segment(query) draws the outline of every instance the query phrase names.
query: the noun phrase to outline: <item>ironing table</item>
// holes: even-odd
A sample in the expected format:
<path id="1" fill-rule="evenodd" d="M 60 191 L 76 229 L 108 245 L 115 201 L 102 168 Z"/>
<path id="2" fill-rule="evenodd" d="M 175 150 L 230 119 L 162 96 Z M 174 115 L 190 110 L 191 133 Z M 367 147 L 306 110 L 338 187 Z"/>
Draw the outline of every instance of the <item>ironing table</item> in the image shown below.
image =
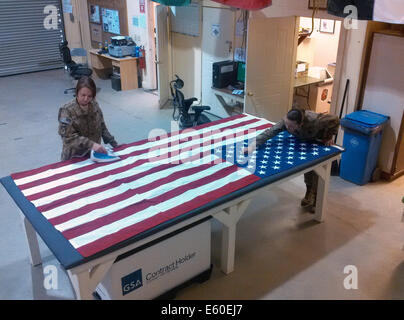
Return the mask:
<path id="1" fill-rule="evenodd" d="M 88 158 L 78 158 L 52 164 L 36 169 L 12 174 L 0 180 L 3 185 L 20 209 L 29 246 L 31 263 L 37 265 L 42 263 L 36 234 L 40 236 L 67 272 L 74 289 L 77 299 L 92 299 L 94 290 L 119 256 L 211 216 L 222 224 L 221 256 L 221 269 L 226 275 L 234 271 L 236 225 L 253 197 L 271 188 L 312 170 L 319 175 L 317 198 L 314 219 L 320 223 L 325 219 L 326 203 L 332 162 L 340 157 L 343 149 L 337 146 L 328 147 L 314 143 L 300 141 L 285 131 L 270 140 L 251 155 L 244 155 L 241 149 L 251 143 L 256 136 L 275 123 L 247 114 L 241 114 L 192 128 L 120 146 L 113 151 L 121 158 L 116 162 L 94 163 Z"/>

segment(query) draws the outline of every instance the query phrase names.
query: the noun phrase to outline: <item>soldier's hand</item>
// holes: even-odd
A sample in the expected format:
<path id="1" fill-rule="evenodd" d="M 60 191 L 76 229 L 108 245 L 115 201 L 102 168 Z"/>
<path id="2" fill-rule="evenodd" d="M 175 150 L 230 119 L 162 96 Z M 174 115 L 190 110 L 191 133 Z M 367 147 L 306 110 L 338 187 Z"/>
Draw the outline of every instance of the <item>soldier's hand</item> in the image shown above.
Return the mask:
<path id="1" fill-rule="evenodd" d="M 323 144 L 326 146 L 331 146 L 333 144 L 333 140 L 331 139 L 329 140 L 323 141 Z"/>
<path id="2" fill-rule="evenodd" d="M 255 143 L 250 144 L 248 147 L 244 147 L 243 150 L 243 154 L 252 154 L 252 153 L 256 148 L 256 147 Z"/>
<path id="3" fill-rule="evenodd" d="M 96 152 L 107 154 L 108 153 L 106 149 L 100 144 L 96 143 L 94 143 L 92 147 L 92 151 L 93 150 Z"/>

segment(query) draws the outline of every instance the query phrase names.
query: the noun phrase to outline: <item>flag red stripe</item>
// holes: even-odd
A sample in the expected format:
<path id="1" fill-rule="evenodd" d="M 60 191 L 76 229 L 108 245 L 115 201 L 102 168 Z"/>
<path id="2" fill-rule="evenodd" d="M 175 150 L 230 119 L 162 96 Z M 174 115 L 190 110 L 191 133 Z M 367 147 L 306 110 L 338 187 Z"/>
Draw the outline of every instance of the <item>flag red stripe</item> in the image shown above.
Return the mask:
<path id="1" fill-rule="evenodd" d="M 248 115 L 242 114 L 230 117 L 221 119 L 216 121 L 207 123 L 205 124 L 190 128 L 190 129 L 194 130 L 198 131 L 196 130 L 207 128 L 211 126 L 214 126 L 228 122 L 238 119 L 246 117 Z M 118 147 L 113 150 L 115 151 L 120 151 L 129 147 L 140 145 L 151 141 L 148 139 L 144 139 L 133 143 L 126 144 Z M 162 136 L 165 137 L 174 137 L 181 134 L 185 131 L 189 131 L 189 129 L 182 129 L 184 130 L 175 131 L 171 132 L 166 135 Z"/>
<path id="2" fill-rule="evenodd" d="M 187 169 L 181 172 L 174 173 L 169 176 L 152 182 L 148 184 L 135 189 L 131 189 L 124 192 L 115 196 L 104 199 L 94 203 L 92 203 L 80 208 L 69 212 L 63 215 L 50 219 L 49 220 L 53 225 L 57 225 L 86 214 L 94 210 L 103 208 L 121 201 L 123 201 L 137 194 L 141 194 L 147 192 L 164 184 L 169 183 L 178 179 L 182 177 L 188 176 L 206 169 L 212 165 L 205 165 L 202 167 L 195 167 Z"/>
<path id="3" fill-rule="evenodd" d="M 88 157 L 82 157 L 78 158 L 74 158 L 70 160 L 61 161 L 59 162 L 48 165 L 43 166 L 38 168 L 20 172 L 16 173 L 13 173 L 10 175 L 13 180 L 17 180 L 43 172 L 47 171 L 48 170 L 60 168 L 70 164 L 74 164 L 88 159 Z"/>
<path id="4" fill-rule="evenodd" d="M 135 167 L 148 161 L 155 161 L 161 159 L 167 159 L 176 155 L 199 148 L 201 145 L 198 141 L 198 139 L 192 139 L 196 140 L 197 144 L 184 148 L 177 152 L 178 151 L 171 152 L 171 151 L 154 158 L 144 159 L 129 165 L 104 172 L 62 185 L 52 188 L 27 196 L 28 201 L 33 201 L 46 196 L 68 189 L 78 186 L 93 180 L 100 179 L 106 176 L 122 172 Z M 50 177 L 34 181 L 18 187 L 22 190 L 26 190 L 27 186 L 32 187 L 71 176 L 71 175 L 81 173 L 94 168 L 94 165 L 105 165 L 105 163 L 101 164 L 96 164 L 58 174 Z M 151 150 L 149 149 L 143 149 L 121 157 L 122 159 L 148 152 Z M 259 130 L 268 128 L 271 125 L 266 124 L 254 128 L 254 130 Z M 163 146 L 166 147 L 166 144 L 156 146 L 154 151 Z M 231 137 L 232 137 L 230 132 L 228 137 L 222 137 L 224 141 Z M 246 131 L 240 132 L 240 135 L 245 135 L 249 130 L 244 130 Z M 204 146 L 208 144 L 212 141 L 207 141 L 202 144 Z M 188 141 L 183 141 L 177 144 L 185 143 Z M 172 145 L 168 144 L 168 148 Z M 214 135 L 214 132 L 210 133 Z"/>
<path id="5" fill-rule="evenodd" d="M 70 195 L 70 196 L 57 200 L 45 205 L 37 207 L 38 210 L 42 212 L 51 210 L 55 208 L 65 204 L 70 203 L 79 199 L 91 196 L 116 187 L 122 184 L 130 183 L 148 175 L 157 172 L 161 170 L 175 167 L 180 164 L 165 164 L 158 167 L 153 168 L 147 171 L 136 174 L 135 175 L 116 180 L 104 185 L 97 187 L 85 190 L 79 193 Z M 195 156 L 187 159 L 191 161 L 199 159 L 199 157 Z"/>
<path id="6" fill-rule="evenodd" d="M 221 197 L 233 192 L 259 180 L 258 176 L 251 175 L 229 184 L 217 190 L 212 191 L 202 195 L 188 202 L 179 205 L 179 206 L 158 214 L 146 220 L 123 229 L 113 234 L 106 236 L 84 246 L 77 248 L 77 251 L 85 257 L 88 257 L 96 253 L 106 249 L 118 243 L 126 240 L 145 231 L 157 226 L 162 223 L 186 213 L 197 208 L 207 204 Z"/>
<path id="7" fill-rule="evenodd" d="M 63 161 L 48 165 L 47 165 L 34 169 L 20 172 L 11 174 L 12 180 L 17 180 L 49 170 L 59 168 L 70 164 L 74 164 L 88 159 L 88 157 L 81 157 L 79 158 L 74 158 L 70 160 Z M 229 117 L 192 128 L 197 130 L 203 128 L 211 126 L 215 126 L 223 123 L 248 116 L 245 114 L 242 114 L 230 117 Z M 140 145 L 148 142 L 148 139 L 143 139 L 129 144 L 125 144 L 113 149 L 115 151 L 119 151 L 124 149 L 128 147 Z M 172 132 L 167 135 L 168 137 L 177 135 L 182 133 L 185 130 L 180 130 L 178 131 Z"/>
<path id="8" fill-rule="evenodd" d="M 233 173 L 238 170 L 238 166 L 232 165 L 216 172 L 214 175 L 207 176 L 176 188 L 154 198 L 144 200 L 138 203 L 126 207 L 120 210 L 114 212 L 108 215 L 78 226 L 61 233 L 69 240 L 90 232 L 99 228 L 117 221 L 153 206 L 178 196 L 185 192 L 196 188 L 206 184 L 214 180 L 223 178 Z"/>
<path id="9" fill-rule="evenodd" d="M 24 184 L 18 186 L 20 190 L 24 190 L 56 180 L 87 171 L 100 167 L 110 164 L 108 163 L 94 163 L 89 165 L 79 168 L 68 171 L 37 180 Z M 121 160 L 134 156 L 137 156 L 148 152 L 152 150 L 158 149 L 164 147 L 169 147 L 182 144 L 187 142 L 191 139 L 196 140 L 203 137 L 196 135 L 186 140 L 184 139 L 177 141 L 166 143 L 160 144 L 162 145 L 157 145 L 152 148 L 147 148 L 129 153 L 130 154 L 120 156 Z M 246 121 L 227 127 L 218 130 L 223 131 L 227 129 L 232 129 L 250 124 L 259 121 L 259 119 L 253 119 Z M 204 137 L 208 137 L 218 132 L 212 131 L 202 136 Z M 26 198 L 31 201 L 38 199 L 37 197 Z M 145 139 L 146 143 L 151 142 Z"/>

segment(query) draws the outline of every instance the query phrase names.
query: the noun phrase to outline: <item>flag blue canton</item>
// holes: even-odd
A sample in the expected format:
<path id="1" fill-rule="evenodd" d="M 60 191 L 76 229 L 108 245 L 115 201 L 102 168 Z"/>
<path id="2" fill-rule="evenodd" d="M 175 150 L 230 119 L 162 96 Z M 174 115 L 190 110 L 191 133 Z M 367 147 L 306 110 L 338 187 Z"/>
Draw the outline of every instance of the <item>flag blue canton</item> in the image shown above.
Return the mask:
<path id="1" fill-rule="evenodd" d="M 245 140 L 241 142 L 236 143 L 217 148 L 214 151 L 215 154 L 225 160 L 231 162 L 239 167 L 249 170 L 252 173 L 262 178 L 271 176 L 304 164 L 307 164 L 325 156 L 335 153 L 338 149 L 334 147 L 328 147 L 318 143 L 312 143 L 305 141 L 301 141 L 285 130 L 276 136 L 268 140 L 265 145 L 258 147 L 252 154 L 248 155 L 243 154 L 243 148 L 248 146 L 252 141 Z"/>

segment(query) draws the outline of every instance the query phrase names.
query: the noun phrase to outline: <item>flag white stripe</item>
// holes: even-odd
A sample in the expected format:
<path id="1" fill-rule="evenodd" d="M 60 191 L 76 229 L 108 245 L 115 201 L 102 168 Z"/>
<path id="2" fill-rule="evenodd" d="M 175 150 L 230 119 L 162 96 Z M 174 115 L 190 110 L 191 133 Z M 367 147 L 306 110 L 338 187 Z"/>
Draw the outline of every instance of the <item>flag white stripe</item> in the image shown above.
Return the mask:
<path id="1" fill-rule="evenodd" d="M 200 137 L 200 136 L 217 130 L 224 129 L 233 125 L 255 119 L 260 119 L 255 123 L 245 126 L 236 128 L 245 130 L 252 126 L 257 126 L 256 123 L 260 123 L 265 124 L 269 123 L 267 120 L 258 118 L 248 115 L 245 117 L 241 118 L 230 121 L 225 123 L 225 125 L 221 124 L 209 127 L 196 130 L 192 128 L 190 128 L 184 133 L 170 137 L 164 138 L 157 141 L 162 145 L 188 139 L 188 138 L 193 137 Z M 117 155 L 124 155 L 136 151 L 152 148 L 154 147 L 155 143 L 154 141 L 141 145 L 137 146 L 129 147 L 123 150 L 116 152 Z M 229 130 L 234 130 L 234 128 Z M 205 138 L 209 138 L 209 136 Z"/>
<path id="2" fill-rule="evenodd" d="M 94 175 L 112 170 L 124 166 L 131 164 L 142 159 L 150 159 L 156 157 L 158 157 L 167 152 L 173 152 L 180 151 L 189 147 L 195 145 L 196 141 L 191 141 L 165 148 L 160 148 L 135 156 L 129 157 L 124 160 L 116 162 L 77 174 L 51 181 L 22 191 L 25 197 L 53 188 L 86 178 Z M 202 145 L 205 142 L 210 142 L 213 140 L 218 140 L 229 135 L 229 132 L 235 135 L 242 132 L 268 123 L 265 121 L 259 121 L 249 125 L 237 128 L 237 130 L 233 129 L 221 132 L 197 141 Z M 189 156 L 189 152 L 196 154 L 194 149 L 187 152 L 181 152 L 175 159 L 168 157 L 163 162 L 159 161 L 153 161 L 158 164 L 168 163 L 190 157 Z M 224 141 L 219 141 L 214 144 L 206 145 L 196 151 L 200 152 L 206 151 L 217 145 L 222 145 Z M 254 138 L 257 135 L 265 130 L 258 130 L 252 134 Z M 245 135 L 237 137 L 238 141 L 246 139 Z M 225 142 L 231 143 L 232 139 L 230 139 Z M 247 136 L 251 138 L 251 134 Z M 160 144 L 153 143 L 159 146 Z"/>
<path id="3" fill-rule="evenodd" d="M 177 172 L 194 167 L 191 163 L 186 163 L 181 165 L 180 165 L 164 170 L 148 175 L 142 178 L 129 183 L 122 184 L 114 188 L 108 189 L 102 192 L 97 193 L 89 196 L 80 198 L 72 202 L 67 203 L 63 205 L 47 211 L 43 211 L 42 214 L 48 219 L 54 218 L 80 208 L 86 205 L 110 198 L 125 192 L 131 189 L 142 187 L 157 180 L 164 178 L 176 172 Z"/>
<path id="4" fill-rule="evenodd" d="M 233 164 L 225 162 L 214 166 L 207 169 L 179 179 L 167 183 L 141 194 L 137 194 L 129 198 L 102 208 L 97 209 L 61 224 L 55 226 L 56 229 L 62 232 L 67 230 L 92 221 L 98 218 L 106 216 L 119 210 L 137 203 L 144 200 L 151 199 L 164 194 L 176 188 L 181 186 L 211 175 L 227 167 L 233 166 L 231 165 Z M 163 207 L 162 210 L 166 210 L 168 209 Z"/>
<path id="5" fill-rule="evenodd" d="M 48 211 L 43 211 L 42 214 L 48 219 L 54 218 L 70 211 L 78 209 L 83 206 L 89 203 L 97 202 L 97 201 L 115 196 L 128 190 L 126 186 L 134 184 L 135 186 L 139 183 L 139 179 L 130 184 L 121 185 L 115 188 L 107 190 L 101 193 L 96 194 L 89 197 L 84 197 L 72 202 L 63 205 Z M 203 148 L 190 150 L 190 152 L 185 158 L 191 157 L 205 151 L 211 150 L 212 148 L 221 147 L 223 143 L 218 142 L 210 146 L 206 146 Z M 190 163 L 193 167 L 197 164 L 210 163 L 208 162 L 214 161 L 216 156 L 210 154 L 200 159 L 185 163 Z M 256 132 L 249 134 L 245 136 L 238 136 L 237 138 L 229 139 L 228 142 L 230 144 L 240 142 L 251 138 L 256 136 Z M 167 160 L 168 161 L 176 161 L 182 155 L 178 155 Z M 157 173 L 153 175 L 149 175 L 143 178 L 146 179 L 151 180 Z M 151 163 L 156 166 L 161 165 L 161 161 L 156 162 Z M 265 129 L 257 131 L 258 132 L 263 132 Z M 174 168 L 172 168 L 167 171 L 173 170 L 177 170 Z M 247 162 L 250 159 L 246 157 Z M 35 201 L 39 201 L 39 199 Z"/>
<path id="6" fill-rule="evenodd" d="M 240 169 L 238 171 L 220 179 L 191 190 L 189 190 L 182 194 L 166 201 L 155 206 L 152 206 L 142 211 L 107 225 L 101 227 L 90 232 L 69 240 L 72 245 L 76 249 L 99 239 L 117 232 L 127 227 L 138 223 L 154 216 L 159 213 L 173 208 L 182 203 L 190 201 L 201 195 L 221 188 L 226 185 L 237 181 L 251 174 L 248 170 Z"/>
<path id="7" fill-rule="evenodd" d="M 155 163 L 150 162 L 146 162 L 129 170 L 113 175 L 108 176 L 97 180 L 93 180 L 84 184 L 69 189 L 65 189 L 59 192 L 31 201 L 36 207 L 39 207 L 48 204 L 52 202 L 81 192 L 87 190 L 95 188 L 115 181 L 121 179 L 127 178 L 149 170 L 156 167 Z M 173 168 L 168 168 L 164 170 L 158 171 L 162 174 L 168 170 L 174 173 Z M 178 170 L 183 170 L 183 167 L 179 167 Z"/>
<path id="8" fill-rule="evenodd" d="M 46 171 L 19 179 L 13 181 L 18 185 L 22 185 L 33 181 L 38 180 L 69 171 L 84 167 L 94 163 L 91 159 L 87 159 L 80 162 L 68 165 L 53 169 L 46 170 Z M 176 139 L 184 139 L 196 134 L 200 134 L 200 132 L 207 132 L 216 130 L 250 120 L 254 119 L 261 119 L 250 115 L 246 115 L 245 117 L 240 118 L 230 121 L 222 123 L 203 129 L 188 132 L 175 136 Z M 170 137 L 159 140 L 160 141 L 147 142 L 141 145 L 132 147 L 128 147 L 120 151 L 116 152 L 119 155 L 124 155 L 128 149 L 133 150 L 142 150 L 150 148 L 157 143 L 168 143 L 174 139 Z M 270 123 L 269 121 L 263 119 L 266 123 Z"/>

